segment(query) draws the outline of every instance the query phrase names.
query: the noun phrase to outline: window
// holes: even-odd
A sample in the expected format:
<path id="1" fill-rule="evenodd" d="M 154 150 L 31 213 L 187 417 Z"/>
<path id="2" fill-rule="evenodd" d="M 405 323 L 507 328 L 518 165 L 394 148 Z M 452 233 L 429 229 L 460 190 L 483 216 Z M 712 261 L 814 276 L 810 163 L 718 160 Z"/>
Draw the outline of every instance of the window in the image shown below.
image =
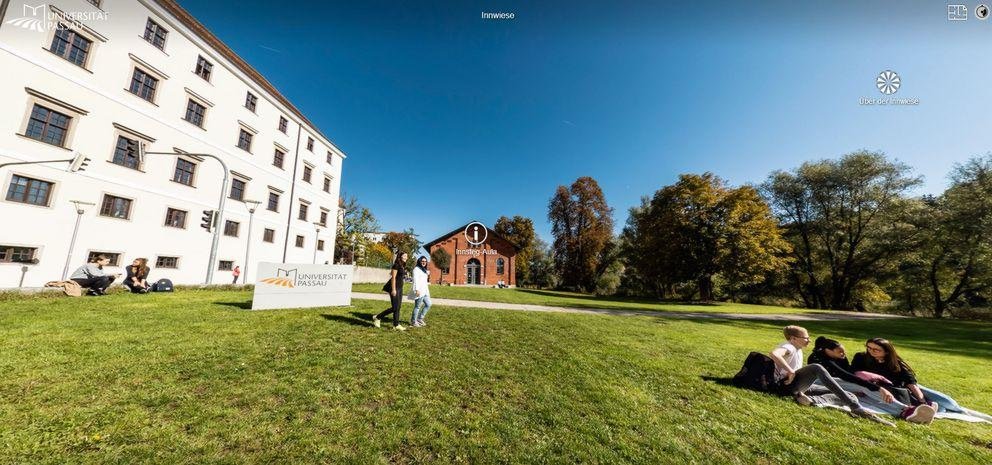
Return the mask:
<path id="1" fill-rule="evenodd" d="M 287 133 L 288 129 L 288 120 L 284 117 L 280 116 L 279 121 L 278 127 L 279 131 L 284 132 L 282 133 Z"/>
<path id="2" fill-rule="evenodd" d="M 176 164 L 174 175 L 172 179 L 175 182 L 189 186 L 193 186 L 193 182 L 196 164 L 187 160 L 182 158 L 178 158 Z"/>
<path id="3" fill-rule="evenodd" d="M 303 170 L 303 175 L 302 177 L 303 181 L 310 183 L 311 182 L 312 174 L 312 168 L 308 166 L 305 166 Z"/>
<path id="4" fill-rule="evenodd" d="M 273 243 L 274 241 L 274 237 L 275 231 L 272 229 L 265 228 L 263 232 L 263 241 L 266 242 Z"/>
<path id="5" fill-rule="evenodd" d="M 187 212 L 185 211 L 172 208 L 168 208 L 165 222 L 165 226 L 177 228 L 185 229 L 186 223 Z"/>
<path id="6" fill-rule="evenodd" d="M 212 64 L 203 57 L 199 55 L 198 57 L 194 73 L 199 76 L 205 80 L 210 81 L 212 70 Z"/>
<path id="7" fill-rule="evenodd" d="M 121 254 L 112 252 L 90 251 L 87 258 L 87 263 L 91 263 L 96 260 L 99 255 L 103 255 L 105 257 L 109 260 L 108 266 L 112 266 L 115 267 L 119 266 Z"/>
<path id="8" fill-rule="evenodd" d="M 249 91 L 246 96 L 245 107 L 254 113 L 256 111 L 257 103 L 257 97 Z"/>
<path id="9" fill-rule="evenodd" d="M 246 130 L 241 127 L 238 140 L 237 147 L 242 149 L 248 152 L 251 152 L 251 144 L 253 135 Z"/>
<path id="10" fill-rule="evenodd" d="M 146 27 L 143 38 L 156 47 L 160 49 L 164 50 L 165 43 L 168 31 L 156 22 L 149 18 L 146 23 Z"/>
<path id="11" fill-rule="evenodd" d="M 230 194 L 229 198 L 236 200 L 243 201 L 246 187 L 246 181 L 236 178 L 232 180 Z"/>
<path id="12" fill-rule="evenodd" d="M 32 111 L 25 133 L 27 137 L 43 142 L 61 147 L 64 143 L 71 119 L 70 116 L 63 114 L 37 104 L 35 104 Z"/>
<path id="13" fill-rule="evenodd" d="M 29 263 L 34 260 L 37 250 L 36 248 L 5 245 L 0 245 L 0 263 Z"/>
<path id="14" fill-rule="evenodd" d="M 496 263 L 496 274 L 500 275 L 504 274 L 505 264 L 505 262 L 503 258 L 497 258 Z"/>
<path id="15" fill-rule="evenodd" d="M 53 183 L 17 175 L 13 175 L 6 196 L 6 200 L 16 202 L 24 203 L 41 206 L 48 206 L 53 185 Z"/>
<path id="16" fill-rule="evenodd" d="M 327 222 L 328 215 L 328 211 L 324 210 L 321 210 L 319 223 L 324 226 L 326 226 Z"/>
<path id="17" fill-rule="evenodd" d="M 105 194 L 101 206 L 100 215 L 114 218 L 125 219 L 129 219 L 132 204 L 132 200 L 107 194 Z"/>
<path id="18" fill-rule="evenodd" d="M 284 164 L 285 153 L 278 149 L 275 149 L 273 157 L 273 165 L 282 169 Z"/>
<path id="19" fill-rule="evenodd" d="M 226 260 L 222 260 L 218 262 L 218 270 L 221 271 L 229 271 L 233 270 L 233 261 Z"/>
<path id="20" fill-rule="evenodd" d="M 224 232 L 223 232 L 225 236 L 238 237 L 238 233 L 240 224 L 237 222 L 226 219 L 224 228 Z"/>
<path id="21" fill-rule="evenodd" d="M 274 212 L 278 212 L 278 206 L 280 198 L 280 195 L 274 192 L 270 192 L 268 198 L 267 209 Z"/>
<path id="22" fill-rule="evenodd" d="M 303 203 L 301 203 L 299 208 L 298 219 L 305 221 L 307 220 L 308 212 L 308 205 Z"/>
<path id="23" fill-rule="evenodd" d="M 307 150 L 312 151 L 313 151 L 314 145 L 314 140 L 312 137 L 308 137 L 307 146 Z"/>
<path id="24" fill-rule="evenodd" d="M 325 177 L 323 183 L 323 191 L 329 193 L 330 193 L 331 183 L 331 179 L 327 177 Z"/>
<path id="25" fill-rule="evenodd" d="M 135 68 L 133 74 L 131 84 L 129 90 L 132 93 L 150 102 L 153 102 L 158 81 L 159 80 L 155 78 L 138 68 Z"/>
<path id="26" fill-rule="evenodd" d="M 300 248 L 304 247 L 304 240 L 305 242 L 304 236 L 300 235 L 297 235 L 295 239 L 295 246 Z"/>
<path id="27" fill-rule="evenodd" d="M 333 153 L 330 151 L 328 151 L 326 157 L 326 161 L 329 165 L 333 165 Z"/>
<path id="28" fill-rule="evenodd" d="M 102 0 L 86 0 L 90 3 L 98 8 L 101 6 Z"/>
<path id="29" fill-rule="evenodd" d="M 54 35 L 53 40 L 49 49 L 53 53 L 79 66 L 84 67 L 92 42 L 92 41 L 80 35 L 74 31 L 68 28 L 65 24 L 59 23 Z"/>
<path id="30" fill-rule="evenodd" d="M 322 251 L 324 250 L 324 240 L 318 240 L 317 243 L 317 250 Z"/>
<path id="31" fill-rule="evenodd" d="M 197 126 L 202 128 L 203 126 L 206 107 L 189 98 L 184 119 L 189 122 Z"/>
<path id="32" fill-rule="evenodd" d="M 155 263 L 155 268 L 165 268 L 174 269 L 178 268 L 178 257 L 166 256 L 158 256 Z"/>
<path id="33" fill-rule="evenodd" d="M 116 164 L 136 170 L 140 169 L 140 161 L 138 153 L 138 141 L 122 136 L 118 136 L 118 138 L 112 162 Z"/>

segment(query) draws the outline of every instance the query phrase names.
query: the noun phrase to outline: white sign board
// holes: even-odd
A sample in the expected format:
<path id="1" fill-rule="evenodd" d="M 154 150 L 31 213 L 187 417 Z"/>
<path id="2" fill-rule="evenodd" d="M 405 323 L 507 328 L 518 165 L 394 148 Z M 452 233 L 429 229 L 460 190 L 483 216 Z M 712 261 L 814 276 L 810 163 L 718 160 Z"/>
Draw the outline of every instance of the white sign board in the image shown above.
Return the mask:
<path id="1" fill-rule="evenodd" d="M 350 305 L 353 276 L 353 266 L 346 265 L 293 264 L 263 262 L 258 265 L 255 277 L 252 310 L 269 309 L 302 308 Z"/>

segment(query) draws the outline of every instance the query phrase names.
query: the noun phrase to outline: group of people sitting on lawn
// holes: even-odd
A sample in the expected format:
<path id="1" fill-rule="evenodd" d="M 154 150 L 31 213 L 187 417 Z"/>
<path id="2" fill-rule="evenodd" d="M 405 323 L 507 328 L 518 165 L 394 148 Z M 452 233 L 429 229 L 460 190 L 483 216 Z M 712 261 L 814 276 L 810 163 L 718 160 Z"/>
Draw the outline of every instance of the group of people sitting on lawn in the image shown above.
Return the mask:
<path id="1" fill-rule="evenodd" d="M 107 273 L 103 268 L 110 264 L 110 259 L 104 255 L 97 255 L 91 258 L 90 262 L 76 269 L 69 278 L 81 287 L 87 290 L 86 294 L 92 296 L 100 296 L 105 295 L 106 291 L 122 273 Z M 131 265 L 126 267 L 126 275 L 122 284 L 133 293 L 146 293 L 152 288 L 147 280 L 150 269 L 147 265 L 147 258 L 136 258 Z"/>
<path id="2" fill-rule="evenodd" d="M 752 352 L 733 384 L 792 397 L 798 404 L 806 406 L 816 405 L 848 408 L 853 416 L 864 418 L 890 426 L 896 426 L 877 414 L 885 413 L 913 423 L 930 424 L 938 411 L 972 415 L 980 421 L 990 421 L 987 415 L 961 408 L 954 400 L 944 394 L 920 386 L 913 370 L 898 354 L 892 343 L 880 337 L 866 340 L 865 351 L 854 354 L 853 361 L 849 362 L 844 346 L 835 340 L 820 336 L 816 340 L 804 367 L 803 349 L 812 342 L 806 328 L 791 325 L 784 328 L 785 340 L 766 355 Z"/>

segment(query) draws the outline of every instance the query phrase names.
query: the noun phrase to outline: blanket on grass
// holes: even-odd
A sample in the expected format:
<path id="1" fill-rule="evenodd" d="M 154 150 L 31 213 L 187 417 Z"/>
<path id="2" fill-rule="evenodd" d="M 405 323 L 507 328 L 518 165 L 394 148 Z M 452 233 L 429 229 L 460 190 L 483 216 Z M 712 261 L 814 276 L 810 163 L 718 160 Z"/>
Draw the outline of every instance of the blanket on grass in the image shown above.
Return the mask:
<path id="1" fill-rule="evenodd" d="M 992 423 L 992 416 L 984 413 L 962 407 L 952 398 L 941 392 L 920 386 L 926 397 L 930 400 L 937 402 L 939 407 L 935 419 L 951 419 L 975 423 Z M 871 391 L 859 385 L 835 378 L 842 388 L 855 396 L 863 407 L 877 414 L 884 415 L 900 416 L 906 405 L 896 401 L 885 403 L 877 391 Z M 815 384 L 813 398 L 816 406 L 824 408 L 837 408 L 843 410 L 849 410 L 840 400 L 822 385 Z"/>

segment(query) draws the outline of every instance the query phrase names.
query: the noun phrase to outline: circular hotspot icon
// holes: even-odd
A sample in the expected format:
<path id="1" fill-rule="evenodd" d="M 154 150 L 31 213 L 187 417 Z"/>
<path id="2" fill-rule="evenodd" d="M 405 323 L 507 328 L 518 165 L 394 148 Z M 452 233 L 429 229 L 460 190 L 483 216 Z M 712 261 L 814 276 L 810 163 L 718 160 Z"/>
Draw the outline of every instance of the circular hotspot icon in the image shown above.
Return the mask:
<path id="1" fill-rule="evenodd" d="M 484 224 L 475 221 L 470 223 L 465 227 L 464 234 L 465 238 L 471 245 L 476 246 L 480 245 L 485 242 L 488 236 L 488 230 Z"/>
<path id="2" fill-rule="evenodd" d="M 975 9 L 975 14 L 976 18 L 980 20 L 984 20 L 988 19 L 990 12 L 989 7 L 985 4 L 979 4 Z"/>
<path id="3" fill-rule="evenodd" d="M 880 92 L 886 95 L 890 95 L 896 93 L 901 85 L 901 80 L 899 76 L 895 71 L 887 70 L 880 73 L 876 79 L 876 86 Z"/>

